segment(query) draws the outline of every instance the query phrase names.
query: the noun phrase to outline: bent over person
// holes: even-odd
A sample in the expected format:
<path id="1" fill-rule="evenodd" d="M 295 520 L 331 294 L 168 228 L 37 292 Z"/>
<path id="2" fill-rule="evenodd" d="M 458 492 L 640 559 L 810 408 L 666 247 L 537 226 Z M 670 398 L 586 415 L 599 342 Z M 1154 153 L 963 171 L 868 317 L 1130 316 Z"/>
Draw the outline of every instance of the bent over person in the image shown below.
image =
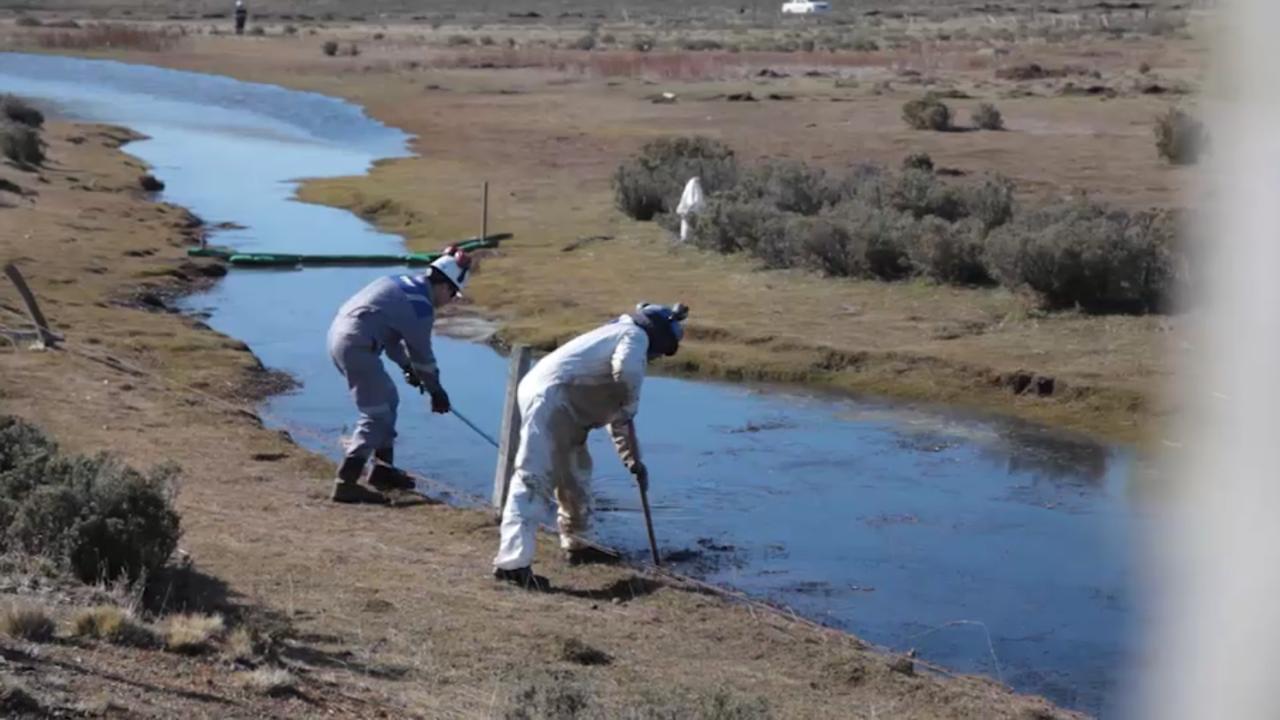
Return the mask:
<path id="1" fill-rule="evenodd" d="M 688 311 L 683 305 L 668 306 L 640 304 L 635 311 L 572 340 L 539 361 L 519 385 L 517 395 L 521 424 L 515 468 L 502 514 L 500 547 L 494 562 L 494 578 L 531 588 L 543 582 L 532 573 L 538 509 L 554 495 L 561 546 L 569 563 L 600 561 L 603 554 L 577 539 L 587 529 L 592 465 L 586 442 L 591 429 L 607 426 L 621 460 L 641 485 L 647 487 L 647 471 L 636 453 L 632 421 L 637 412 L 648 360 L 677 353 Z"/>
<path id="2" fill-rule="evenodd" d="M 345 503 L 384 502 L 382 494 L 357 484 L 371 455 L 377 460 L 369 476 L 369 484 L 379 491 L 413 488 L 413 481 L 393 468 L 398 396 L 394 383 L 385 370 L 380 356 L 384 353 L 399 366 L 409 384 L 430 394 L 433 413 L 448 413 L 452 407 L 443 386 L 431 343 L 435 312 L 452 302 L 464 287 L 471 263 L 469 256 L 451 247 L 421 275 L 403 275 L 378 278 L 349 299 L 339 310 L 328 331 L 328 351 L 337 369 L 343 375 L 360 416 L 338 471 L 331 500 Z"/>

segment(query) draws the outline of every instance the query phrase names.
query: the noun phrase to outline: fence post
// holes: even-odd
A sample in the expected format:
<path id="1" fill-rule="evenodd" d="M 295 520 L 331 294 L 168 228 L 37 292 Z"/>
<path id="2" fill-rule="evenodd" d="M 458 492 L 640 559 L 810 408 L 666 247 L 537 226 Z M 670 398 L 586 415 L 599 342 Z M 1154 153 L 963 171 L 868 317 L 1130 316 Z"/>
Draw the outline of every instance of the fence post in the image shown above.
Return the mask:
<path id="1" fill-rule="evenodd" d="M 515 458 L 519 443 L 520 421 L 517 391 L 519 383 L 531 367 L 532 361 L 532 349 L 524 345 L 515 345 L 511 349 L 508 381 L 504 403 L 497 461 L 492 498 L 493 505 L 501 512 L 504 505 L 510 479 L 514 469 Z"/>
<path id="2" fill-rule="evenodd" d="M 48 323 L 38 305 L 34 296 L 16 265 L 8 262 L 4 267 L 4 273 L 11 280 L 18 291 L 26 307 L 28 315 L 35 326 L 35 332 L 37 340 L 34 348 L 43 349 L 51 347 L 62 338 L 49 329 Z"/>

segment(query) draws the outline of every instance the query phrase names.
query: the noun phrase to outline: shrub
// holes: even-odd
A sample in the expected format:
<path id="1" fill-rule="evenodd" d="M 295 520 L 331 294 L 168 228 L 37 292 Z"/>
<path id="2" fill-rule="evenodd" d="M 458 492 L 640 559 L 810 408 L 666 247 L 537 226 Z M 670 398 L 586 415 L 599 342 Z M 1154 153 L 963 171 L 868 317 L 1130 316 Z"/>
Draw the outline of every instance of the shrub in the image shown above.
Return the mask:
<path id="1" fill-rule="evenodd" d="M 596 46 L 597 42 L 595 35 L 588 34 L 580 37 L 572 43 L 571 47 L 576 50 L 587 51 L 593 50 Z"/>
<path id="2" fill-rule="evenodd" d="M 818 271 L 827 276 L 841 277 L 862 276 L 866 274 L 866 266 L 864 254 L 846 224 L 833 217 L 813 217 L 795 216 L 786 223 L 785 235 L 800 265 Z"/>
<path id="3" fill-rule="evenodd" d="M 981 184 L 968 186 L 964 196 L 967 216 L 979 221 L 984 235 L 991 230 L 1008 222 L 1013 218 L 1015 210 L 1014 184 L 1006 177 L 996 175 L 985 178 Z"/>
<path id="4" fill-rule="evenodd" d="M 737 179 L 737 165 L 733 150 L 719 141 L 697 136 L 654 139 L 643 146 L 640 153 L 622 164 L 615 173 L 613 181 L 617 206 L 630 217 L 646 221 L 663 212 L 673 212 L 678 204 L 679 197 L 688 179 L 695 176 L 700 177 L 704 191 L 709 195 L 730 187 Z"/>
<path id="5" fill-rule="evenodd" d="M 688 51 L 715 51 L 722 50 L 723 46 L 720 42 L 707 38 L 683 39 L 680 44 L 681 49 Z"/>
<path id="6" fill-rule="evenodd" d="M 0 96 L 0 109 L 5 117 L 14 122 L 22 124 L 32 128 L 41 128 L 44 122 L 44 117 L 42 112 L 21 98 L 8 94 Z"/>
<path id="7" fill-rule="evenodd" d="M 979 129 L 997 131 L 1005 129 L 1002 115 L 998 109 L 992 104 L 988 103 L 981 103 L 974 111 L 972 115 L 972 120 L 975 127 Z"/>
<path id="8" fill-rule="evenodd" d="M 480 45 L 487 47 L 493 46 L 497 44 L 495 39 L 490 35 L 485 35 L 480 38 Z"/>
<path id="9" fill-rule="evenodd" d="M 21 16 L 15 20 L 15 25 L 19 27 L 41 27 L 44 23 L 37 18 L 29 16 Z"/>
<path id="10" fill-rule="evenodd" d="M 72 618 L 71 631 L 74 636 L 104 641 L 112 644 L 136 647 L 154 647 L 157 643 L 157 638 L 152 630 L 135 619 L 132 614 L 114 605 L 100 605 L 94 607 L 82 609 Z"/>
<path id="11" fill-rule="evenodd" d="M 290 24 L 285 26 L 282 30 L 283 34 L 291 36 L 297 35 L 299 31 L 298 27 L 294 25 Z"/>
<path id="12" fill-rule="evenodd" d="M 0 150 L 6 158 L 21 166 L 27 167 L 38 166 L 45 161 L 44 145 L 37 131 L 29 126 L 8 121 L 0 120 Z"/>
<path id="13" fill-rule="evenodd" d="M 933 217 L 928 217 L 908 225 L 904 243 L 911 264 L 916 272 L 940 282 L 967 285 L 990 285 L 993 281 L 985 262 L 984 232 L 980 222 L 967 220 L 956 223 L 949 223 Z"/>
<path id="14" fill-rule="evenodd" d="M 465 35 L 455 34 L 449 36 L 446 40 L 446 45 L 450 47 L 456 47 L 469 46 L 473 45 L 473 39 Z"/>
<path id="15" fill-rule="evenodd" d="M 250 672 L 242 673 L 240 677 L 242 683 L 245 687 L 258 693 L 272 697 L 279 697 L 297 693 L 297 679 L 285 669 L 264 666 Z"/>
<path id="16" fill-rule="evenodd" d="M 0 518 L 6 521 L 0 532 L 6 546 L 28 554 L 47 557 L 88 583 L 125 577 L 132 580 L 161 568 L 175 549 L 179 535 L 179 518 L 172 508 L 170 486 L 177 469 L 167 466 L 145 476 L 105 454 L 92 457 L 64 457 L 55 455 L 56 447 L 46 439 L 36 439 L 38 431 L 17 421 L 10 421 L 0 431 L 5 440 L 15 439 L 25 457 L 17 458 L 10 454 L 0 457 Z"/>
<path id="17" fill-rule="evenodd" d="M 910 216 L 887 209 L 855 202 L 842 205 L 836 212 L 847 225 L 852 243 L 850 251 L 858 264 L 851 264 L 852 275 L 887 280 L 897 280 L 909 276 L 912 268 L 904 244 L 905 235 L 904 231 L 911 221 Z"/>
<path id="18" fill-rule="evenodd" d="M 951 120 L 952 116 L 950 108 L 939 99 L 931 95 L 912 100 L 903 105 L 903 119 L 912 129 L 924 130 L 946 131 L 952 128 Z"/>
<path id="19" fill-rule="evenodd" d="M 348 45 L 345 49 L 344 54 L 351 57 L 358 57 L 361 53 L 359 46 L 353 42 Z"/>
<path id="20" fill-rule="evenodd" d="M 254 36 L 265 36 L 265 29 L 261 26 L 255 26 L 249 30 L 249 35 Z"/>
<path id="21" fill-rule="evenodd" d="M 1046 208 L 1022 215 L 993 232 L 988 240 L 987 255 L 992 274 L 1009 287 L 1025 286 L 1035 292 L 1047 308 L 1080 308 L 1088 312 L 1151 312 L 1168 308 L 1176 292 L 1186 283 L 1185 257 L 1177 243 L 1176 218 L 1168 212 L 1150 211 L 1131 213 L 1085 202 Z"/>
<path id="22" fill-rule="evenodd" d="M 929 172 L 933 172 L 935 166 L 929 154 L 922 152 L 908 154 L 901 163 L 904 170 L 915 170 Z"/>
<path id="23" fill-rule="evenodd" d="M 332 40 L 328 40 L 323 43 L 322 50 L 326 56 L 332 57 L 337 55 L 339 48 L 339 42 Z"/>
<path id="24" fill-rule="evenodd" d="M 11 637 L 36 642 L 45 642 L 53 637 L 55 626 L 49 614 L 41 608 L 31 605 L 22 605 L 14 604 L 5 609 L 0 615 L 0 632 Z"/>
<path id="25" fill-rule="evenodd" d="M 749 252 L 766 260 L 767 264 L 774 267 L 785 267 L 788 260 L 782 242 L 785 232 L 786 217 L 774 207 L 762 202 L 741 201 L 731 197 L 714 197 L 709 199 L 703 211 L 693 217 L 691 241 L 696 246 L 722 253 Z"/>
<path id="26" fill-rule="evenodd" d="M 1177 108 L 1170 108 L 1167 112 L 1156 118 L 1154 129 L 1157 151 L 1162 158 L 1175 165 L 1184 165 L 1197 163 L 1207 140 L 1203 124 Z"/>
<path id="27" fill-rule="evenodd" d="M 969 210 L 962 192 L 955 186 L 941 180 L 931 172 L 913 169 L 904 171 L 890 189 L 889 205 L 895 210 L 908 213 L 915 217 L 934 216 L 953 222 L 968 216 Z"/>
<path id="28" fill-rule="evenodd" d="M 739 197 L 765 201 L 779 210 L 806 215 L 813 215 L 840 199 L 840 189 L 828 179 L 825 170 L 794 160 L 766 162 L 742 173 L 742 178 L 735 190 Z"/>
<path id="29" fill-rule="evenodd" d="M 648 35 L 635 35 L 631 40 L 630 46 L 632 50 L 639 52 L 650 52 L 656 45 L 656 39 Z"/>
<path id="30" fill-rule="evenodd" d="M 164 635 L 165 649 L 182 654 L 199 654 L 211 649 L 212 644 L 224 630 L 224 623 L 221 616 L 194 613 L 171 616 L 166 623 Z"/>

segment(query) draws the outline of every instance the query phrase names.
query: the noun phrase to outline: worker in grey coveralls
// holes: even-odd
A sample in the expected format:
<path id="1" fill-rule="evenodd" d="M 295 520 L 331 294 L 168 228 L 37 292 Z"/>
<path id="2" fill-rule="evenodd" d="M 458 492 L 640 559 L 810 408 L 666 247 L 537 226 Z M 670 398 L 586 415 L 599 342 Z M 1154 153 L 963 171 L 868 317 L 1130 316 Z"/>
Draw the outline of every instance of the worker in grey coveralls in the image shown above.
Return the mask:
<path id="1" fill-rule="evenodd" d="M 328 331 L 328 352 L 346 380 L 360 416 L 337 474 L 332 499 L 337 502 L 385 502 L 381 494 L 357 484 L 371 455 L 377 458 L 368 480 L 376 490 L 413 489 L 413 481 L 393 468 L 398 396 L 395 385 L 386 372 L 380 356 L 384 353 L 399 366 L 409 384 L 430 394 L 433 413 L 448 413 L 452 407 L 440 380 L 440 374 L 432 348 L 432 330 L 436 311 L 451 302 L 462 291 L 471 263 L 465 253 L 449 247 L 422 275 L 403 275 L 378 278 L 349 299 L 338 312 Z"/>
<path id="2" fill-rule="evenodd" d="M 641 303 L 635 311 L 572 340 L 540 360 L 518 385 L 517 398 L 521 424 L 515 466 L 504 508 L 500 530 L 500 547 L 493 562 L 495 578 L 536 590 L 546 582 L 531 571 L 539 510 L 554 496 L 562 551 L 570 564 L 615 560 L 581 541 L 588 520 L 592 463 L 586 444 L 590 430 L 606 426 L 621 460 L 642 487 L 647 489 L 648 471 L 640 460 L 633 426 L 648 361 L 677 353 L 688 309 L 679 303 L 673 307 Z"/>

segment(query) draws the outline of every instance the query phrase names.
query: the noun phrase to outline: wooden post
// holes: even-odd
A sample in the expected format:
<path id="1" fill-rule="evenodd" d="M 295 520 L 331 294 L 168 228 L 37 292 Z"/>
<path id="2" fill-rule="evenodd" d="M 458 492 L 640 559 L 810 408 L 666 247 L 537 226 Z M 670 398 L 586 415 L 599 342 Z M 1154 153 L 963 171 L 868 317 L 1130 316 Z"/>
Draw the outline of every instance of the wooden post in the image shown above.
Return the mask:
<path id="1" fill-rule="evenodd" d="M 532 366 L 532 349 L 524 345 L 514 345 L 511 352 L 507 388 L 504 403 L 501 430 L 499 438 L 499 447 L 492 499 L 493 505 L 501 511 L 505 503 L 510 479 L 513 472 L 521 424 L 517 399 L 518 384 Z"/>
<path id="2" fill-rule="evenodd" d="M 49 329 L 48 323 L 40 309 L 34 296 L 16 265 L 9 263 L 4 266 L 4 272 L 9 278 L 17 289 L 26 307 L 29 317 L 34 325 L 37 338 L 35 348 L 40 349 L 51 347 L 62 338 Z"/>
<path id="3" fill-rule="evenodd" d="M 481 240 L 487 239 L 488 235 L 487 230 L 488 208 L 489 184 L 487 180 L 483 184 L 482 209 L 482 225 Z"/>

